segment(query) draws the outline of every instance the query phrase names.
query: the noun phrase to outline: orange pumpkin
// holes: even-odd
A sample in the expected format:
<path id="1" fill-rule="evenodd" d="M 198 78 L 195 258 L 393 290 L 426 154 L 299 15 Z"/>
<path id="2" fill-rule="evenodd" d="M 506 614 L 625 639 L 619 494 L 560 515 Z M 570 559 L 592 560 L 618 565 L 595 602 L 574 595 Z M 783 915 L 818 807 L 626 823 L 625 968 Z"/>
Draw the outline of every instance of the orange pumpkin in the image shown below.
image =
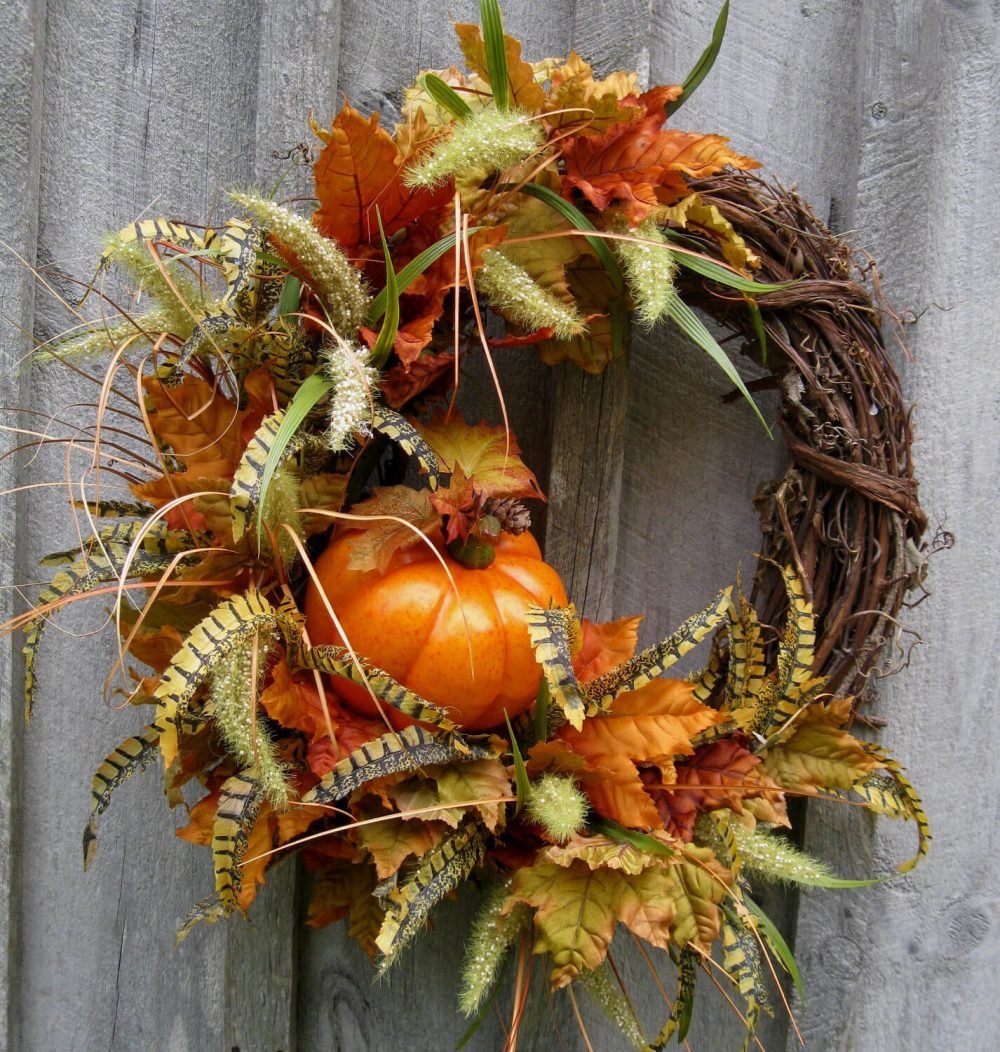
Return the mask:
<path id="1" fill-rule="evenodd" d="M 538 545 L 530 534 L 500 536 L 493 563 L 487 569 L 468 569 L 449 555 L 440 536 L 432 540 L 454 576 L 457 594 L 429 546 L 422 542 L 395 553 L 386 569 L 365 572 L 348 569 L 351 551 L 362 533 L 352 530 L 339 533 L 316 562 L 317 576 L 354 650 L 425 699 L 447 708 L 457 724 L 473 731 L 502 725 L 505 709 L 512 719 L 532 705 L 542 677 L 531 646 L 524 616 L 529 604 L 566 606 L 567 595 L 556 571 L 542 560 Z M 306 625 L 312 644 L 344 644 L 315 586 L 311 583 L 305 597 Z M 350 705 L 366 715 L 378 711 L 364 689 L 339 677 L 335 689 Z"/>

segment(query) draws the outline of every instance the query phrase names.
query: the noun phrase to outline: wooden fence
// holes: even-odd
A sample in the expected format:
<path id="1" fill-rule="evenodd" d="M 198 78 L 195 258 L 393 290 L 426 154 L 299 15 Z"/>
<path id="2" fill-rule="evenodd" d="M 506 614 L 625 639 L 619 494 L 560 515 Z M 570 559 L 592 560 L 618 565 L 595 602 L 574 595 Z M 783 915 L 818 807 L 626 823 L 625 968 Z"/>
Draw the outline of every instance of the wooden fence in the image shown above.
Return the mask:
<path id="1" fill-rule="evenodd" d="M 809 999 L 795 1013 L 811 1050 L 992 1049 L 1000 1034 L 997 829 L 997 736 L 991 661 L 999 648 L 993 524 L 997 494 L 1000 289 L 998 282 L 998 4 L 982 0 L 735 0 L 727 42 L 714 73 L 678 117 L 683 126 L 727 133 L 879 262 L 914 356 L 900 364 L 915 411 L 923 507 L 958 543 L 931 564 L 931 598 L 906 616 L 908 668 L 881 686 L 882 739 L 907 762 L 938 833 L 930 860 L 909 877 L 872 890 L 779 897 L 770 904 L 795 944 Z M 21 1050 L 360 1050 L 452 1048 L 462 1029 L 453 994 L 460 935 L 471 904 L 445 905 L 433 930 L 381 986 L 342 932 L 301 927 L 300 874 L 293 863 L 275 870 L 251 920 L 203 929 L 174 950 L 175 927 L 213 880 L 205 852 L 174 840 L 155 775 L 126 787 L 104 824 L 98 862 L 83 876 L 79 849 L 92 768 L 135 722 L 99 701 L 110 646 L 78 635 L 100 625 L 100 601 L 49 630 L 41 663 L 42 693 L 31 728 L 21 726 L 19 639 L 3 640 L 0 659 L 0 927 L 6 942 L 0 972 L 9 1010 L 0 1019 L 0 1046 Z M 66 292 L 51 264 L 79 276 L 89 274 L 103 233 L 146 213 L 196 218 L 219 213 L 221 190 L 234 184 L 271 185 L 284 165 L 272 156 L 307 138 L 306 113 L 327 122 L 345 94 L 360 108 L 396 117 L 402 88 L 419 69 L 457 61 L 448 19 L 476 20 L 472 0 L 242 0 L 8 0 L 0 14 L 0 286 L 3 423 L 46 431 L 60 406 L 94 399 L 94 388 L 18 367 L 32 340 L 57 333 L 68 321 L 29 264 Z M 525 351 L 507 352 L 502 372 L 523 446 L 548 483 L 547 550 L 585 613 L 600 617 L 645 611 L 647 639 L 700 606 L 755 548 L 754 487 L 784 463 L 740 404 L 721 404 L 724 384 L 691 347 L 660 330 L 598 378 L 538 366 Z M 507 0 L 507 23 L 532 59 L 576 48 L 604 70 L 636 67 L 652 82 L 678 80 L 708 39 L 718 0 Z M 20 606 L 17 584 L 38 580 L 37 555 L 66 540 L 59 489 L 29 488 L 3 498 L 0 612 Z M 885 871 L 906 854 L 911 831 L 869 822 L 851 809 L 818 805 L 809 809 L 806 844 L 842 872 Z M 524 1032 L 524 1049 L 585 1048 L 564 999 L 542 997 Z M 707 988 L 699 997 L 689 1045 L 698 1052 L 739 1048 L 739 1025 Z M 0 459 L 0 486 L 30 485 L 63 476 L 62 452 Z M 621 952 L 649 1019 L 663 1011 L 644 966 Z M 475 412 L 496 414 L 486 378 L 472 369 L 465 385 Z M 760 1033 L 769 1051 L 798 1044 L 780 1012 Z M 597 1050 L 620 1047 L 604 1022 L 586 1016 Z M 501 1025 L 490 1018 L 469 1048 L 499 1048 Z"/>

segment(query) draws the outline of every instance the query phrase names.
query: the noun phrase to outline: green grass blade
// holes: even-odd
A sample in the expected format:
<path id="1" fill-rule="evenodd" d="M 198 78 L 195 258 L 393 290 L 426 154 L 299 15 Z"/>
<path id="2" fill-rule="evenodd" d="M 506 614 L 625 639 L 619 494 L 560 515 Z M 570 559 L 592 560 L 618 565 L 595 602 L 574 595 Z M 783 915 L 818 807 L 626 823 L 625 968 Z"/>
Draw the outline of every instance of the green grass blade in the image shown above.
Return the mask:
<path id="1" fill-rule="evenodd" d="M 514 761 L 516 794 L 515 815 L 519 813 L 531 795 L 531 787 L 525 764 L 517 742 L 511 722 L 506 710 L 503 711 L 510 739 L 511 752 Z"/>
<path id="2" fill-rule="evenodd" d="M 548 734 L 548 718 L 550 702 L 550 695 L 547 681 L 543 675 L 541 680 L 536 698 L 534 718 L 534 732 L 536 742 L 543 742 L 547 740 Z"/>
<path id="3" fill-rule="evenodd" d="M 386 298 L 385 319 L 371 353 L 371 363 L 381 371 L 393 349 L 400 318 L 399 294 L 397 278 L 392 261 L 388 243 L 384 231 L 379 210 L 375 209 L 383 247 L 386 270 L 386 283 L 385 290 Z"/>
<path id="4" fill-rule="evenodd" d="M 752 300 L 747 300 L 746 304 L 751 320 L 761 357 L 761 364 L 766 366 L 767 362 L 767 344 L 766 333 L 761 312 L 759 306 Z"/>
<path id="5" fill-rule="evenodd" d="M 268 488 L 282 460 L 288 445 L 302 424 L 319 401 L 329 393 L 332 385 L 317 371 L 309 376 L 298 389 L 287 407 L 266 460 L 262 478 L 257 515 L 257 525 L 258 543 L 262 532 L 262 523 Z"/>
<path id="6" fill-rule="evenodd" d="M 302 285 L 301 280 L 293 275 L 288 275 L 284 280 L 277 308 L 279 317 L 287 319 L 291 322 L 290 316 L 296 313 L 299 309 L 301 297 Z"/>
<path id="7" fill-rule="evenodd" d="M 455 246 L 455 234 L 448 234 L 423 251 L 400 270 L 396 277 L 397 292 L 401 294 L 430 266 Z M 382 289 L 372 301 L 369 307 L 367 318 L 368 324 L 373 325 L 382 317 L 386 310 L 387 300 L 386 290 Z M 469 235 L 477 232 L 482 227 L 472 227 Z"/>
<path id="8" fill-rule="evenodd" d="M 687 336 L 691 339 L 712 358 L 734 385 L 744 396 L 765 429 L 769 437 L 774 438 L 771 430 L 735 367 L 712 335 L 687 304 L 678 297 L 673 299 L 668 311 L 669 315 Z"/>
<path id="9" fill-rule="evenodd" d="M 770 947 L 777 955 L 783 966 L 793 980 L 800 999 L 804 1002 L 804 991 L 801 975 L 793 954 L 779 930 L 761 908 L 749 897 L 744 895 L 743 901 L 751 913 L 757 920 L 760 926 L 761 933 Z"/>
<path id="10" fill-rule="evenodd" d="M 666 113 L 669 117 L 687 101 L 712 69 L 721 48 L 727 26 L 729 11 L 729 0 L 725 0 L 714 27 L 712 39 L 683 83 L 681 96 L 666 106 Z"/>
<path id="11" fill-rule="evenodd" d="M 578 230 L 584 231 L 597 229 L 593 223 L 576 207 L 549 188 L 535 183 L 529 183 L 521 187 L 521 192 L 540 200 L 547 204 L 559 213 Z M 586 237 L 588 241 L 618 292 L 624 289 L 624 280 L 619 264 L 603 238 L 597 237 Z"/>
<path id="12" fill-rule="evenodd" d="M 443 79 L 432 73 L 426 73 L 422 80 L 425 89 L 434 102 L 460 120 L 465 120 L 473 115 L 471 108 Z"/>
<path id="13" fill-rule="evenodd" d="M 646 834 L 627 828 L 612 820 L 591 816 L 587 823 L 590 829 L 617 842 L 629 844 L 641 851 L 652 855 L 672 858 L 676 856 L 676 852 L 665 844 Z"/>
<path id="14" fill-rule="evenodd" d="M 750 294 L 761 294 L 783 290 L 793 286 L 797 282 L 768 283 L 758 282 L 743 276 L 730 268 L 705 257 L 698 253 L 678 248 L 667 249 L 678 264 L 700 275 L 731 288 Z"/>
<path id="15" fill-rule="evenodd" d="M 495 106 L 502 111 L 509 109 L 508 75 L 502 14 L 497 0 L 480 0 L 480 18 L 485 47 L 486 63 Z"/>

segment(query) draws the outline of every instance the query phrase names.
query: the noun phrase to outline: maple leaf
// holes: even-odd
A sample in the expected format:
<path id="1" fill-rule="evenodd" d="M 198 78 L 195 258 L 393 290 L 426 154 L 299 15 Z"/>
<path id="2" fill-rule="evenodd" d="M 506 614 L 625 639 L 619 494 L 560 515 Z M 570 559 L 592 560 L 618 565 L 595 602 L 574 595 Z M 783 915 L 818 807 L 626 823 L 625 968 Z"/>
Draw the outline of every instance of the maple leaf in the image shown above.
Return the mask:
<path id="1" fill-rule="evenodd" d="M 302 507 L 306 507 L 337 511 L 342 507 L 348 481 L 348 475 L 330 472 L 307 473 L 299 482 L 299 501 Z M 304 531 L 308 535 L 321 532 L 329 528 L 330 522 L 328 518 L 317 515 L 303 515 L 301 519 Z"/>
<path id="2" fill-rule="evenodd" d="M 633 656 L 637 643 L 638 627 L 642 620 L 642 614 L 605 623 L 595 623 L 584 617 L 582 624 L 582 644 L 573 661 L 573 667 L 578 683 L 586 683 L 618 666 Z"/>
<path id="3" fill-rule="evenodd" d="M 781 797 L 776 786 L 761 770 L 761 760 L 736 741 L 726 739 L 700 747 L 691 758 L 679 761 L 675 766 L 674 779 L 664 788 L 660 788 L 655 779 L 647 780 L 647 789 L 652 796 L 666 828 L 685 841 L 692 840 L 697 814 L 723 808 L 739 813 L 743 813 L 745 800 L 756 797 L 767 797 L 773 802 L 781 802 Z"/>
<path id="4" fill-rule="evenodd" d="M 672 928 L 673 939 L 681 946 L 691 944 L 708 953 L 719 934 L 720 920 L 718 905 L 727 898 L 732 880 L 732 873 L 719 863 L 710 849 L 689 846 L 685 848 L 684 860 L 673 866 L 671 870 L 676 879 L 673 901 L 675 908 L 675 918 Z"/>
<path id="5" fill-rule="evenodd" d="M 676 922 L 677 912 L 674 901 L 678 884 L 667 866 L 653 866 L 635 874 L 608 868 L 591 868 L 583 859 L 571 858 L 568 865 L 552 861 L 546 849 L 533 865 L 519 869 L 514 874 L 509 902 L 523 902 L 534 909 L 535 954 L 548 953 L 552 959 L 551 985 L 558 988 L 567 985 L 583 972 L 597 968 L 606 957 L 616 922 L 620 921 L 637 935 L 653 945 L 665 949 L 669 945 L 671 928 Z"/>
<path id="6" fill-rule="evenodd" d="M 398 410 L 413 398 L 434 388 L 439 382 L 444 381 L 453 376 L 455 357 L 452 352 L 423 354 L 413 361 L 394 366 L 383 373 L 380 384 L 386 403 L 392 408 Z"/>
<path id="7" fill-rule="evenodd" d="M 427 490 L 414 490 L 402 485 L 378 488 L 371 497 L 354 506 L 352 513 L 361 516 L 387 516 L 383 519 L 373 518 L 357 537 L 351 549 L 349 569 L 362 571 L 385 570 L 396 552 L 421 542 L 421 535 L 439 525 L 439 518 L 433 507 Z"/>
<path id="8" fill-rule="evenodd" d="M 665 98 L 660 88 L 638 98 L 648 115 L 635 122 L 616 125 L 600 136 L 573 136 L 564 145 L 565 172 L 562 194 L 568 198 L 576 188 L 599 210 L 603 211 L 615 200 L 625 202 L 630 226 L 636 226 L 660 204 L 668 204 L 690 193 L 685 177 L 702 178 L 717 173 L 727 166 L 745 169 L 758 167 L 759 163 L 727 149 L 728 138 L 663 128 Z"/>
<path id="9" fill-rule="evenodd" d="M 504 820 L 506 804 L 497 800 L 511 795 L 511 780 L 500 760 L 486 759 L 462 764 L 428 766 L 425 770 L 426 778 L 408 779 L 390 790 L 390 794 L 402 812 L 450 804 L 463 805 L 431 813 L 428 817 L 446 823 L 453 828 L 457 828 L 470 809 L 469 801 L 478 801 L 470 808 L 478 811 L 489 830 L 496 831 Z"/>
<path id="10" fill-rule="evenodd" d="M 348 934 L 358 942 L 373 961 L 378 953 L 375 941 L 384 919 L 384 914 L 375 896 L 376 876 L 373 866 L 354 864 L 348 861 L 335 861 L 326 865 L 324 875 L 316 881 L 309 905 L 306 923 L 313 927 L 323 927 L 348 916 Z"/>
<path id="11" fill-rule="evenodd" d="M 602 835 L 581 836 L 577 834 L 564 844 L 551 846 L 546 849 L 546 857 L 558 865 L 569 866 L 576 859 L 583 861 L 592 869 L 603 868 L 620 871 L 625 874 L 635 875 L 653 866 L 663 866 L 663 858 L 641 850 L 627 841 L 615 840 Z M 671 840 L 662 834 L 650 834 L 666 847 L 673 847 Z"/>
<path id="12" fill-rule="evenodd" d="M 813 794 L 819 789 L 845 790 L 862 780 L 872 771 L 882 766 L 879 760 L 870 754 L 861 742 L 845 731 L 820 717 L 812 717 L 797 723 L 789 736 L 768 747 L 762 754 L 765 769 L 778 785 L 785 789 Z"/>
<path id="13" fill-rule="evenodd" d="M 451 472 L 451 481 L 447 487 L 442 487 L 430 497 L 432 505 L 445 522 L 445 541 L 449 544 L 456 539 L 465 541 L 482 508 L 482 496 L 472 481 L 467 478 L 460 465 L 459 466 Z"/>
<path id="14" fill-rule="evenodd" d="M 581 334 L 565 340 L 546 340 L 538 344 L 539 356 L 544 363 L 552 365 L 565 361 L 571 361 L 589 373 L 598 374 L 615 358 L 623 356 L 624 346 L 616 346 L 609 306 L 616 296 L 617 292 L 603 265 L 592 255 L 587 254 L 566 268 L 568 284 L 579 313 L 587 319 L 587 330 Z"/>
<path id="15" fill-rule="evenodd" d="M 454 416 L 448 421 L 441 412 L 428 423 L 419 425 L 419 430 L 435 452 L 440 462 L 454 471 L 460 466 L 467 478 L 472 479 L 478 491 L 483 497 L 500 496 L 545 499 L 532 472 L 519 457 L 520 449 L 511 435 L 509 441 L 502 427 L 495 428 L 483 423 L 473 426 Z"/>
<path id="16" fill-rule="evenodd" d="M 402 180 L 403 155 L 389 134 L 379 126 L 379 113 L 374 113 L 367 119 L 347 103 L 337 116 L 328 132 L 313 125 L 313 131 L 326 142 L 313 168 L 319 206 L 312 218 L 318 229 L 348 250 L 378 240 L 377 205 L 387 237 L 430 215 L 437 222 L 450 201 L 452 191 L 447 186 L 435 191 L 407 189 Z"/>
<path id="17" fill-rule="evenodd" d="M 438 846 L 448 830 L 444 822 L 392 820 L 361 827 L 357 830 L 358 840 L 371 855 L 376 868 L 378 879 L 383 880 L 398 872 L 403 863 L 410 857 L 420 858 Z"/>
<path id="18" fill-rule="evenodd" d="M 179 385 L 166 387 L 158 380 L 148 377 L 144 383 L 150 425 L 156 440 L 176 458 L 183 472 L 193 479 L 231 480 L 244 449 L 241 426 L 246 414 L 224 397 L 210 383 L 186 374 Z"/>
<path id="19" fill-rule="evenodd" d="M 519 40 L 505 34 L 504 37 L 509 90 L 511 104 L 528 113 L 539 113 L 545 102 L 544 90 L 536 81 L 535 67 L 521 58 L 522 45 Z M 480 26 L 475 24 L 457 23 L 454 27 L 461 48 L 469 68 L 488 84 L 489 80 L 484 40 Z"/>
<path id="20" fill-rule="evenodd" d="M 619 71 L 602 80 L 595 80 L 592 66 L 572 50 L 565 63 L 552 69 L 549 77 L 550 88 L 546 101 L 546 123 L 555 130 L 585 123 L 578 133 L 592 135 L 605 133 L 610 126 L 639 119 L 646 113 L 635 97 L 639 93 L 638 74 Z"/>

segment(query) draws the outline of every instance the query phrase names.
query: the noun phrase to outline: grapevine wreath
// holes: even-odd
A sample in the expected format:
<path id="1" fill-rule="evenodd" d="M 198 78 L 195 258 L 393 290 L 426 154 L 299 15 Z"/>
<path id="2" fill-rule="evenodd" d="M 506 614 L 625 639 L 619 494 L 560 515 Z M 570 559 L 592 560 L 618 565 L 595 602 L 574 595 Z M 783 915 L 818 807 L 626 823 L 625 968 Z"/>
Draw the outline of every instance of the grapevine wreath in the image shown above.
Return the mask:
<path id="1" fill-rule="evenodd" d="M 319 926 L 344 918 L 381 973 L 388 971 L 443 898 L 471 878 L 488 889 L 467 943 L 459 1007 L 475 1021 L 508 975 L 514 986 L 508 1048 L 515 1047 L 530 954 L 545 955 L 552 986 L 591 994 L 637 1048 L 660 1048 L 687 1028 L 696 977 L 716 948 L 752 1038 L 777 968 L 796 969 L 786 944 L 752 898 L 752 880 L 852 887 L 781 835 L 794 797 L 848 798 L 876 813 L 916 823 L 919 859 L 931 836 L 918 798 L 895 759 L 851 731 L 859 702 L 896 629 L 906 590 L 920 584 L 923 517 L 912 472 L 909 417 L 879 329 L 883 310 L 874 268 L 828 231 L 798 195 L 762 178 L 721 136 L 675 130 L 672 116 L 711 66 L 725 23 L 685 84 L 641 90 L 636 73 L 598 78 L 580 55 L 529 63 L 503 28 L 496 0 L 482 0 L 482 25 L 455 26 L 466 67 L 424 72 L 406 92 L 402 123 L 391 133 L 347 104 L 328 128 L 319 127 L 312 217 L 264 193 L 232 191 L 233 217 L 211 228 L 164 218 L 141 220 L 109 237 L 88 293 L 113 306 L 105 272 L 122 273 L 140 298 L 41 347 L 35 360 L 62 363 L 100 385 L 92 471 L 73 506 L 82 544 L 42 560 L 55 574 L 34 607 L 12 624 L 25 630 L 26 707 L 31 714 L 42 629 L 59 607 L 97 592 L 111 608 L 121 647 L 106 688 L 148 714 L 96 769 L 83 845 L 85 866 L 97 850 L 97 821 L 122 783 L 161 756 L 167 802 L 190 813 L 180 836 L 211 849 L 216 885 L 179 931 L 248 910 L 269 867 L 298 851 L 314 878 L 307 923 Z M 785 475 L 760 489 L 761 559 L 746 592 L 738 576 L 660 643 L 635 654 L 638 617 L 598 625 L 580 618 L 530 532 L 530 504 L 543 496 L 509 429 L 465 422 L 454 405 L 461 358 L 503 347 L 599 372 L 626 348 L 628 324 L 649 327 L 666 318 L 712 358 L 767 428 L 752 396 L 766 385 L 781 391 L 777 426 L 791 455 Z M 607 951 L 618 924 L 674 960 L 678 994 L 658 1036 L 643 1035 Z M 760 377 L 748 387 L 692 306 L 741 340 Z M 701 644 L 701 668 L 683 679 L 668 676 L 676 660 Z M 507 323 L 503 337 L 486 337 L 487 308 Z"/>

